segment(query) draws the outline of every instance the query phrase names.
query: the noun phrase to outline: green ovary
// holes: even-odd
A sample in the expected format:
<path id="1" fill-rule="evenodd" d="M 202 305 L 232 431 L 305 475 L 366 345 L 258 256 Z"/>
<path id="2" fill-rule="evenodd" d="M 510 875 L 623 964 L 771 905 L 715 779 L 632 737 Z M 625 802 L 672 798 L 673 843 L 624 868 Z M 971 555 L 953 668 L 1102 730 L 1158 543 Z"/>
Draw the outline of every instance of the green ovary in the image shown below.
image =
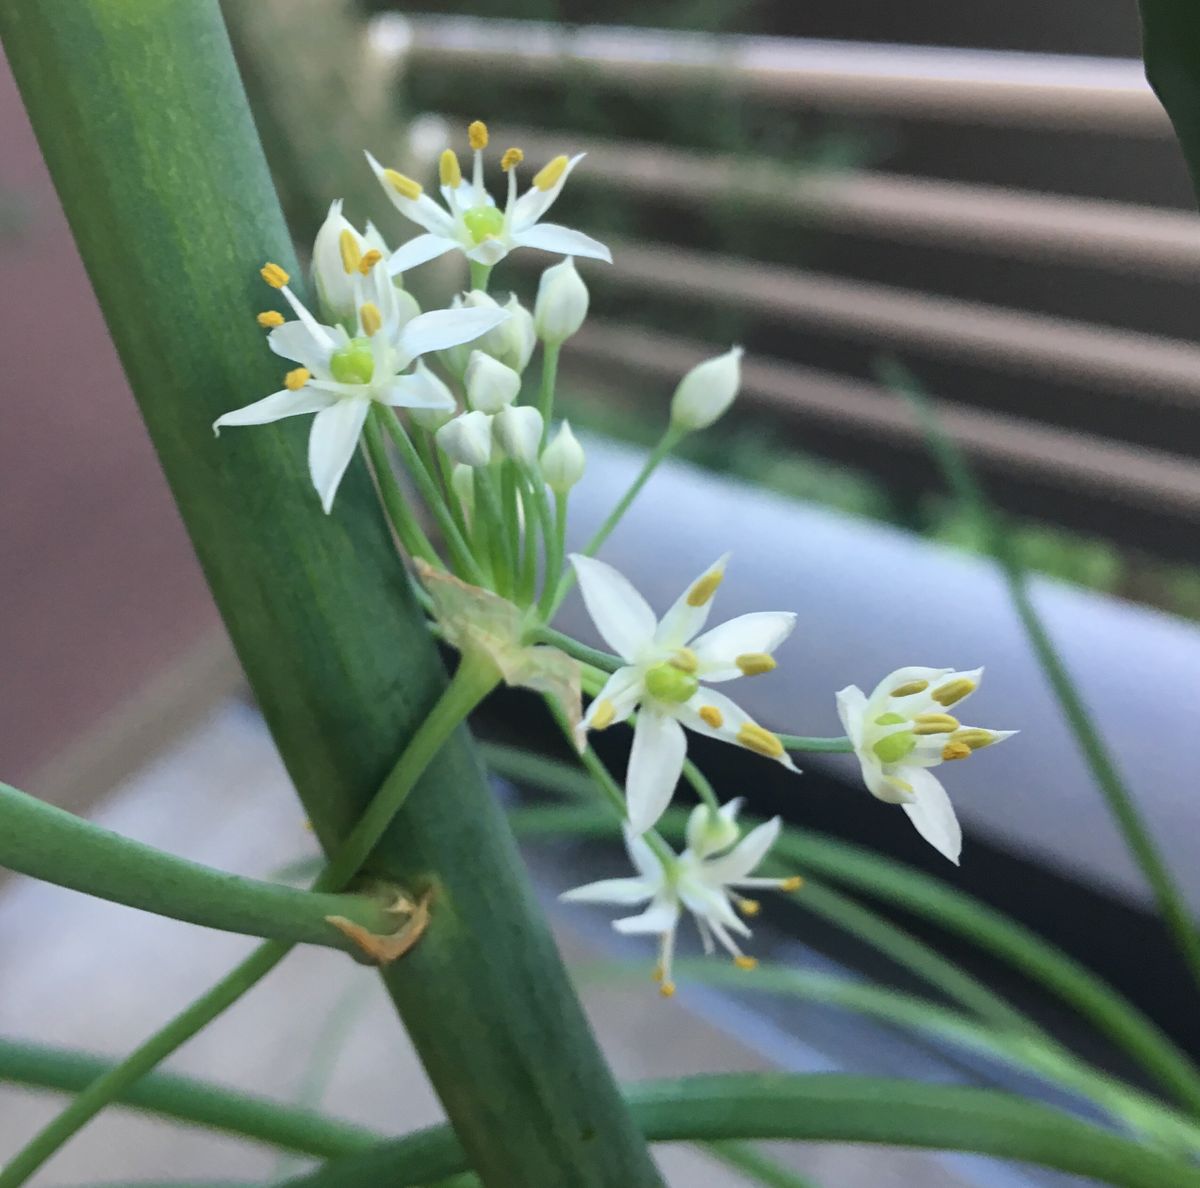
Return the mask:
<path id="1" fill-rule="evenodd" d="M 469 209 L 463 213 L 463 221 L 476 244 L 499 235 L 503 229 L 504 221 L 503 211 L 494 206 L 481 205 Z"/>
<path id="2" fill-rule="evenodd" d="M 374 369 L 374 359 L 369 340 L 364 337 L 358 337 L 336 350 L 330 359 L 330 370 L 335 380 L 339 382 L 353 384 L 367 384 L 372 380 Z"/>
<path id="3" fill-rule="evenodd" d="M 662 663 L 647 671 L 645 678 L 646 689 L 653 698 L 673 704 L 681 704 L 689 700 L 699 688 L 699 682 L 695 676 L 680 669 L 670 663 Z"/>
<path id="4" fill-rule="evenodd" d="M 915 749 L 917 741 L 916 736 L 910 731 L 899 731 L 886 736 L 874 743 L 872 749 L 875 755 L 884 763 L 890 764 L 900 762 L 910 754 Z"/>

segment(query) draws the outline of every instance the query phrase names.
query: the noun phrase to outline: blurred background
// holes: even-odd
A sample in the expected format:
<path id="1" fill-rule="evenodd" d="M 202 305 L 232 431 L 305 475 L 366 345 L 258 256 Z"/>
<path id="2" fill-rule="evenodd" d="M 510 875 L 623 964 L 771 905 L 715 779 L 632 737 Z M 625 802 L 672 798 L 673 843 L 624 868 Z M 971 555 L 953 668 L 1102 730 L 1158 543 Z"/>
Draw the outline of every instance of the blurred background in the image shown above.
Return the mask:
<path id="1" fill-rule="evenodd" d="M 926 849 L 896 810 L 872 801 L 837 756 L 813 756 L 801 781 L 725 748 L 699 749 L 717 787 L 794 822 L 888 852 L 1012 913 L 1111 980 L 1198 1053 L 1200 1028 L 1145 892 L 1067 735 L 981 542 L 948 497 L 907 407 L 873 378 L 881 357 L 901 357 L 935 396 L 946 427 L 977 465 L 1024 562 L 1041 575 L 1036 598 L 1195 908 L 1200 908 L 1194 730 L 1200 710 L 1200 387 L 1195 325 L 1200 223 L 1171 129 L 1141 76 L 1135 6 L 1127 0 L 884 5 L 866 0 L 619 0 L 604 7 L 552 0 L 431 0 L 418 11 L 372 0 L 263 0 L 224 8 L 284 205 L 303 246 L 336 196 L 396 243 L 412 232 L 379 195 L 361 148 L 427 181 L 446 140 L 462 149 L 469 120 L 487 119 L 496 149 L 520 144 L 531 163 L 586 149 L 553 217 L 610 243 L 614 265 L 583 265 L 594 315 L 564 352 L 562 410 L 587 437 L 589 473 L 574 502 L 579 536 L 599 522 L 661 430 L 675 380 L 692 363 L 737 341 L 747 349 L 744 393 L 728 417 L 656 478 L 606 552 L 661 608 L 730 542 L 735 554 L 719 610 L 798 609 L 801 623 L 770 680 L 752 686 L 745 704 L 766 724 L 809 734 L 839 734 L 831 693 L 908 663 L 989 667 L 972 719 L 1023 735 L 946 778 L 969 835 L 960 872 Z M 262 875 L 309 848 L 136 415 L 10 77 L 0 78 L 0 346 L 8 378 L 0 464 L 0 774 L 18 786 L 178 851 Z M 49 890 L 0 883 L 0 936 L 32 960 L 0 970 L 0 1023 L 5 1031 L 123 1050 L 241 947 Z M 641 983 L 617 985 L 592 973 L 588 1001 L 627 1075 L 774 1064 L 947 1078 L 1041 1092 L 986 1062 L 826 1008 L 694 986 L 667 1016 Z M 183 1065 L 286 1095 L 312 1075 L 280 1017 L 278 979 L 187 1055 Z M 807 1151 L 786 1156 L 822 1184 L 1052 1184 L 1066 1179 L 967 1159 Z M 319 983 L 295 1009 L 344 1023 L 351 1047 L 328 1105 L 386 1096 L 367 1036 L 386 1009 L 329 955 L 306 955 Z M 804 910 L 772 906 L 756 950 L 810 968 L 850 971 L 908 988 L 908 975 Z M 154 1174 L 166 1139 L 147 1122 L 105 1121 L 55 1166 Z M 1121 1067 L 1078 1023 L 965 945 L 894 913 L 1094 1058 Z M 548 901 L 586 869 L 617 874 L 624 859 L 607 845 L 529 851 Z M 617 946 L 604 913 L 555 909 L 567 951 L 584 965 L 644 956 Z M 477 725 L 489 737 L 553 747 L 553 732 L 521 696 L 498 696 Z M 182 1167 L 257 1175 L 240 1148 L 192 1135 Z M 5 1090 L 0 1155 L 51 1105 Z M 545 256 L 514 255 L 494 278 L 530 303 Z M 91 935 L 38 975 L 45 919 Z M 85 971 L 100 984 L 101 1037 L 61 988 Z M 674 1154 L 673 1184 L 736 1184 L 706 1158 Z M 405 282 L 432 303 L 461 281 L 453 266 L 417 269 Z M 586 635 L 586 620 L 572 601 L 563 625 Z M 149 971 L 134 995 L 127 988 L 130 961 Z M 437 1116 L 426 1090 L 415 1121 Z M 619 768 L 623 739 L 604 739 Z"/>

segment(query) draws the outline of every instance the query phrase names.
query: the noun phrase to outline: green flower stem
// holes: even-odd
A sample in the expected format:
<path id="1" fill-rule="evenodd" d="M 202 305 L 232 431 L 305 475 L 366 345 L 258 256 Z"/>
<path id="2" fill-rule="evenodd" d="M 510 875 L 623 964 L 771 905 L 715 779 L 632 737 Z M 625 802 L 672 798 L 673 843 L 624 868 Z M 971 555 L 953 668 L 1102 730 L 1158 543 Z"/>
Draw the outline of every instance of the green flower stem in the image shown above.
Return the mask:
<path id="1" fill-rule="evenodd" d="M 16 872 L 103 899 L 205 927 L 294 943 L 311 943 L 352 950 L 349 940 L 326 921 L 328 916 L 341 916 L 377 934 L 392 931 L 398 921 L 381 896 L 320 894 L 214 870 L 119 835 L 0 783 L 0 864 Z"/>
<path id="2" fill-rule="evenodd" d="M 1200 1169 L 1158 1150 L 1111 1133 L 1059 1111 L 1006 1093 L 957 1085 L 922 1084 L 904 1080 L 835 1074 L 759 1074 L 700 1076 L 640 1084 L 629 1089 L 626 1097 L 642 1133 L 651 1141 L 765 1140 L 864 1143 L 910 1148 L 965 1151 L 1052 1168 L 1122 1188 L 1199 1188 Z M 467 1159 L 449 1127 L 436 1127 L 378 1145 L 373 1151 L 339 1158 L 278 1188 L 408 1188 L 466 1170 Z"/>
<path id="3" fill-rule="evenodd" d="M 471 289 L 486 293 L 487 292 L 493 265 L 488 265 L 475 261 L 469 261 Z"/>
<path id="4" fill-rule="evenodd" d="M 848 737 L 826 738 L 781 734 L 777 736 L 787 750 L 816 753 L 853 753 L 853 745 Z"/>
<path id="5" fill-rule="evenodd" d="M 325 1158 L 367 1149 L 382 1138 L 376 1132 L 308 1110 L 258 1098 L 239 1091 L 168 1073 L 152 1073 L 126 1088 L 119 1097 L 120 1103 L 156 1115 L 260 1141 L 287 1150 Z M 115 1064 L 107 1058 L 51 1047 L 0 1039 L 0 1081 L 67 1093 L 78 1093 L 112 1072 Z"/>
<path id="6" fill-rule="evenodd" d="M 1056 697 L 1088 767 L 1129 850 L 1151 888 L 1161 916 L 1197 987 L 1200 988 L 1200 933 L 1162 855 L 1118 769 L 1116 762 L 1032 601 L 1027 572 L 1011 546 L 1007 534 L 957 444 L 944 431 L 932 403 L 911 374 L 895 360 L 885 360 L 877 367 L 882 381 L 909 401 L 924 431 L 931 450 L 947 482 L 964 510 L 976 523 L 1007 583 L 1010 597 L 1037 660 Z"/>
<path id="7" fill-rule="evenodd" d="M 525 476 L 519 476 L 519 495 L 523 513 L 524 527 L 520 565 L 519 600 L 522 607 L 528 607 L 533 603 L 537 587 L 538 571 L 538 533 L 532 529 L 537 519 L 537 508 L 535 496 L 531 485 Z"/>
<path id="8" fill-rule="evenodd" d="M 696 764 L 692 760 L 688 759 L 684 762 L 683 775 L 693 788 L 702 802 L 714 813 L 720 809 L 720 802 L 711 783 Z"/>
<path id="9" fill-rule="evenodd" d="M 543 419 L 541 446 L 545 447 L 549 435 L 554 409 L 558 367 L 562 343 L 546 343 L 543 348 L 542 371 L 537 407 Z"/>
<path id="10" fill-rule="evenodd" d="M 606 673 L 614 672 L 625 663 L 621 658 L 583 644 L 566 634 L 546 625 L 538 624 L 532 630 L 537 640 L 553 645 L 574 658 Z"/>
<path id="11" fill-rule="evenodd" d="M 403 547 L 410 557 L 419 558 L 436 567 L 442 567 L 437 554 L 414 515 L 405 493 L 397 479 L 388 456 L 380 426 L 380 418 L 391 413 L 372 407 L 364 428 L 364 443 L 376 481 L 379 497 L 387 517 Z"/>
<path id="12" fill-rule="evenodd" d="M 465 580 L 477 584 L 482 584 L 482 575 L 467 543 L 459 529 L 433 476 L 425 464 L 411 438 L 393 411 L 377 406 L 371 412 L 386 429 L 400 458 L 426 505 L 435 518 L 452 557 L 456 573 Z"/>
<path id="13" fill-rule="evenodd" d="M 481 466 L 474 469 L 475 518 L 478 526 L 483 527 L 491 559 L 496 592 L 505 597 L 511 596 L 515 559 L 508 556 L 508 542 L 505 522 L 502 514 L 496 485 L 490 468 Z"/>
<path id="14" fill-rule="evenodd" d="M 512 590 L 515 597 L 520 587 L 522 550 L 521 543 L 521 523 L 518 500 L 518 474 L 516 464 L 510 459 L 505 458 L 499 465 L 500 504 L 506 531 L 506 556 L 512 560 L 513 578 Z"/>
<path id="15" fill-rule="evenodd" d="M 706 1143 L 702 1148 L 722 1162 L 767 1188 L 817 1188 L 815 1182 L 785 1167 L 777 1161 L 744 1142 L 726 1140 Z"/>
<path id="16" fill-rule="evenodd" d="M 648 456 L 639 474 L 582 551 L 585 556 L 593 556 L 607 540 L 654 472 L 684 436 L 685 432 L 670 424 L 659 442 Z M 547 619 L 552 618 L 574 582 L 574 570 L 568 566 L 560 579 Z"/>
<path id="17" fill-rule="evenodd" d="M 537 521 L 540 527 L 544 544 L 545 570 L 542 593 L 538 605 L 538 613 L 544 619 L 548 619 L 552 614 L 551 602 L 562 567 L 562 554 L 558 547 L 558 527 L 546 493 L 546 487 L 539 474 L 535 471 L 526 476 L 533 498 Z"/>

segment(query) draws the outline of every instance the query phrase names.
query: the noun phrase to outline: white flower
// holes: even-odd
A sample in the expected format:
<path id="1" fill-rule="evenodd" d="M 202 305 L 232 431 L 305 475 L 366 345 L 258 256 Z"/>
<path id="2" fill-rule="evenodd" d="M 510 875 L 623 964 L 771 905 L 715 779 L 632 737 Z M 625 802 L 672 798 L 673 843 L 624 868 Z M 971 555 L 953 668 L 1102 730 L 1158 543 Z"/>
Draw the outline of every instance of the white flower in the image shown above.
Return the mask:
<path id="1" fill-rule="evenodd" d="M 507 406 L 494 416 L 493 430 L 496 441 L 509 457 L 523 466 L 530 466 L 536 461 L 544 424 L 540 411 L 530 406 Z"/>
<path id="2" fill-rule="evenodd" d="M 549 345 L 560 345 L 580 330 L 588 312 L 589 292 L 575 267 L 573 258 L 569 256 L 563 261 L 542 271 L 534 308 L 534 325 L 537 336 Z"/>
<path id="3" fill-rule="evenodd" d="M 456 416 L 456 402 L 448 386 L 425 364 L 424 360 L 417 360 L 413 375 L 426 384 L 431 404 L 427 406 L 410 408 L 409 413 L 410 419 L 420 428 L 428 432 L 434 432 Z"/>
<path id="4" fill-rule="evenodd" d="M 537 173 L 530 188 L 518 198 L 516 168 L 524 158 L 519 149 L 508 149 L 502 159 L 502 169 L 509 175 L 506 204 L 502 211 L 484 186 L 482 152 L 489 142 L 486 126 L 478 120 L 469 127 L 469 138 L 475 156 L 471 179 L 464 178 L 454 151 L 447 149 L 440 160 L 440 179 L 445 208 L 423 192 L 420 184 L 392 169 L 386 169 L 368 152 L 367 159 L 391 201 L 402 214 L 426 231 L 399 247 L 388 262 L 389 272 L 405 271 L 457 249 L 473 261 L 492 267 L 517 247 L 531 247 L 562 254 L 597 258 L 611 262 L 611 253 L 604 245 L 576 230 L 539 222 L 558 196 L 566 180 L 581 157 L 557 156 Z"/>
<path id="5" fill-rule="evenodd" d="M 353 337 L 342 327 L 321 325 L 288 288 L 288 274 L 277 265 L 269 264 L 261 271 L 268 283 L 279 290 L 294 310 L 297 320 L 274 325 L 267 340 L 274 353 L 301 364 L 287 374 L 284 389 L 240 409 L 222 415 L 214 424 L 214 433 L 225 425 L 258 425 L 308 413 L 316 413 L 309 440 L 309 468 L 324 510 L 329 513 L 341 479 L 353 456 L 372 403 L 409 408 L 444 408 L 447 392 L 426 370 L 403 374 L 420 355 L 471 340 L 490 329 L 507 314 L 498 310 L 443 310 L 419 315 L 404 324 L 400 307 L 387 296 L 396 292 L 382 269 L 371 269 L 361 280 Z"/>
<path id="6" fill-rule="evenodd" d="M 946 711 L 976 690 L 983 670 L 962 671 L 906 666 L 885 677 L 868 698 L 857 686 L 849 686 L 836 694 L 838 713 L 860 763 L 866 785 L 877 799 L 901 805 L 922 837 L 953 862 L 958 864 L 962 839 L 960 827 L 946 791 L 929 769 L 946 761 L 968 758 L 974 751 L 1010 737 L 1016 731 L 997 731 L 965 726 Z"/>
<path id="7" fill-rule="evenodd" d="M 509 314 L 509 318 L 483 337 L 476 346 L 519 374 L 524 372 L 531 358 L 537 342 L 532 314 L 520 302 L 515 293 L 510 293 L 509 298 L 503 307 Z"/>
<path id="8" fill-rule="evenodd" d="M 492 454 L 492 416 L 479 411 L 473 411 L 461 415 L 450 421 L 437 431 L 435 438 L 438 446 L 456 463 L 474 468 L 484 466 L 490 462 Z"/>
<path id="9" fill-rule="evenodd" d="M 517 372 L 480 350 L 472 350 L 464 376 L 464 382 L 468 405 L 473 410 L 494 414 L 514 402 L 520 392 L 521 378 Z"/>
<path id="10" fill-rule="evenodd" d="M 743 354 L 742 348 L 734 347 L 730 351 L 696 365 L 680 381 L 673 396 L 670 415 L 672 424 L 681 430 L 692 431 L 706 428 L 722 416 L 736 397 L 740 383 L 740 361 Z"/>
<path id="11" fill-rule="evenodd" d="M 571 430 L 568 421 L 563 421 L 557 433 L 543 451 L 540 460 L 541 472 L 546 483 L 556 494 L 565 495 L 578 483 L 584 474 L 586 461 L 583 449 Z"/>
<path id="12" fill-rule="evenodd" d="M 604 880 L 568 891 L 560 897 L 566 901 L 622 905 L 649 904 L 641 914 L 616 920 L 613 927 L 625 934 L 657 934 L 660 938 L 660 954 L 655 976 L 665 997 L 673 994 L 672 966 L 678 922 L 684 908 L 693 913 L 706 953 L 715 952 L 714 937 L 730 954 L 739 968 L 752 969 L 756 960 L 744 955 L 732 933 L 749 938 L 750 930 L 734 909 L 753 917 L 760 905 L 735 893 L 739 889 L 765 888 L 794 891 L 802 884 L 799 878 L 778 879 L 749 877 L 778 837 L 780 822 L 778 817 L 756 827 L 729 849 L 740 833 L 735 820 L 741 801 L 737 799 L 719 810 L 728 838 L 722 847 L 704 846 L 697 850 L 692 843 L 693 834 L 703 835 L 705 826 L 695 827 L 698 817 L 710 818 L 708 808 L 699 805 L 688 824 L 689 844 L 682 854 L 661 860 L 647 841 L 626 826 L 625 844 L 638 876 Z"/>
<path id="13" fill-rule="evenodd" d="M 600 634 L 626 664 L 613 673 L 587 710 L 581 729 L 601 729 L 629 717 L 640 705 L 626 782 L 628 813 L 632 828 L 640 834 L 651 828 L 667 807 L 686 758 L 686 738 L 682 727 L 747 748 L 796 770 L 778 737 L 757 724 L 727 696 L 701 685 L 702 681 L 713 683 L 769 672 L 776 666 L 772 655 L 795 627 L 794 613 L 762 612 L 738 616 L 696 638 L 708 618 L 714 593 L 723 579 L 726 557 L 720 559 L 688 587 L 660 622 L 635 588 L 612 566 L 575 553 L 571 557 L 587 608 Z"/>

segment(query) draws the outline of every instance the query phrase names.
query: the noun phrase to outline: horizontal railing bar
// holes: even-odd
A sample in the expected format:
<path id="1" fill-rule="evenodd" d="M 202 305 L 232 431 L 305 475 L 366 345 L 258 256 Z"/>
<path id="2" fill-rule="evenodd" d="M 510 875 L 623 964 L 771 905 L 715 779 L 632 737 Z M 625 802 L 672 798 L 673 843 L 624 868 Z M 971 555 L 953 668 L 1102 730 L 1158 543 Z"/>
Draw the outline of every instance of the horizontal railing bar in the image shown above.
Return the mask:
<path id="1" fill-rule="evenodd" d="M 1200 346 L 1178 340 L 1072 320 L 926 294 L 915 291 L 646 242 L 617 242 L 609 238 L 615 262 L 609 267 L 580 262 L 596 280 L 639 292 L 691 301 L 702 291 L 710 300 L 781 320 L 790 320 L 860 341 L 932 353 L 1012 372 L 1059 379 L 1114 391 L 1132 400 L 1150 399 L 1186 408 L 1200 407 Z M 530 257 L 513 256 L 514 262 L 529 267 L 533 262 Z"/>
<path id="2" fill-rule="evenodd" d="M 1167 136 L 1171 127 L 1144 79 L 1140 62 L 1129 59 L 973 50 L 794 38 L 704 34 L 598 25 L 569 28 L 538 22 L 384 14 L 370 24 L 370 43 L 382 55 L 459 71 L 481 70 L 551 80 L 575 71 L 591 79 L 639 88 L 730 86 L 768 99 L 792 101 L 844 111 L 869 111 L 894 116 Z"/>
<path id="3" fill-rule="evenodd" d="M 1074 492 L 1087 492 L 1118 503 L 1200 520 L 1200 464 L 1164 452 L 1110 442 L 1090 434 L 1026 422 L 1010 416 L 967 408 L 940 399 L 937 403 L 943 428 L 970 454 L 983 461 Z M 871 384 L 784 362 L 748 356 L 743 361 L 743 395 L 749 402 L 915 452 L 925 449 L 924 436 L 906 401 Z M 664 400 L 679 376 L 715 348 L 689 340 L 596 321 L 573 338 L 563 360 L 568 370 L 580 362 L 588 364 L 588 376 L 597 374 L 593 363 L 603 360 L 607 368 L 626 368 L 661 382 Z"/>
<path id="4" fill-rule="evenodd" d="M 792 168 L 764 159 L 691 152 L 654 144 L 557 135 L 499 124 L 493 129 L 498 143 L 521 145 L 532 161 L 547 160 L 562 151 L 588 153 L 587 165 L 574 174 L 571 184 L 609 188 L 642 198 L 670 200 L 695 205 L 725 201 L 743 202 L 822 229 L 1040 260 L 1046 259 L 1191 279 L 1200 276 L 1200 216 L 1194 213 L 1107 201 L 1026 192 L 1011 189 L 877 173 Z M 440 145 L 453 125 L 443 118 Z"/>

